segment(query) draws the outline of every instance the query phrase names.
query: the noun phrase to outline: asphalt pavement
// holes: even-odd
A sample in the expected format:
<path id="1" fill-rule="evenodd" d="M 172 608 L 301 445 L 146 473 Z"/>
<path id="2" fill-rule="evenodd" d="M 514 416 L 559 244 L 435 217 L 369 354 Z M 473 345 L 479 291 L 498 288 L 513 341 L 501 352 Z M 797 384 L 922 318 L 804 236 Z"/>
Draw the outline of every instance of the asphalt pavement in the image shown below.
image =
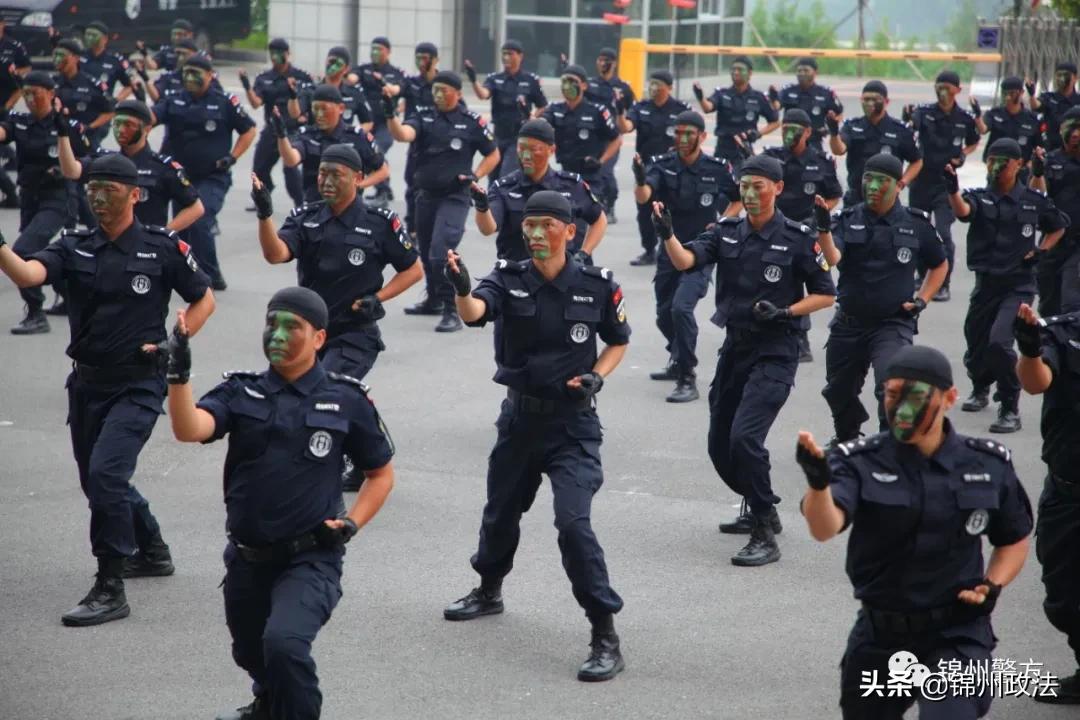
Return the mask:
<path id="1" fill-rule="evenodd" d="M 709 322 L 711 300 L 698 306 L 701 401 L 679 406 L 663 401 L 672 386 L 647 378 L 668 359 L 654 321 L 652 270 L 627 265 L 640 250 L 632 196 L 631 151 L 620 158 L 618 218 L 596 253 L 597 262 L 612 269 L 624 289 L 633 336 L 628 354 L 599 397 L 606 481 L 593 504 L 593 524 L 626 609 L 616 617 L 628 669 L 612 682 L 587 686 L 574 678 L 588 651 L 589 627 L 561 567 L 547 485 L 523 521 L 523 540 L 504 590 L 506 614 L 467 623 L 445 623 L 441 609 L 478 582 L 467 561 L 475 549 L 501 387 L 494 384 L 491 328 L 436 336 L 433 318 L 405 317 L 401 308 L 420 299 L 420 286 L 389 303 L 382 327 L 387 348 L 366 381 L 396 444 L 396 486 L 380 515 L 348 546 L 342 599 L 314 649 L 325 700 L 323 717 L 399 719 L 760 718 L 801 720 L 838 717 L 839 661 L 857 608 L 844 569 L 846 535 L 823 545 L 811 540 L 797 509 L 806 484 L 793 459 L 796 432 L 804 428 L 827 440 L 833 429 L 822 397 L 827 311 L 815 316 L 811 338 L 816 360 L 799 368 L 796 386 L 770 434 L 774 485 L 782 499 L 782 561 L 759 569 L 735 568 L 728 560 L 746 538 L 717 534 L 717 523 L 735 514 L 739 499 L 717 478 L 706 453 L 707 406 L 704 397 L 724 333 Z M 67 327 L 56 321 L 49 335 L 19 338 L 6 334 L 23 313 L 16 288 L 0 278 L 0 707 L 4 720 L 194 720 L 249 701 L 249 681 L 232 661 L 221 596 L 223 533 L 222 472 L 226 443 L 184 446 L 173 439 L 164 416 L 142 454 L 134 481 L 151 503 L 178 566 L 175 577 L 127 581 L 131 618 L 90 629 L 64 628 L 59 619 L 89 588 L 95 568 L 89 549 L 87 503 L 79 488 L 66 427 Z M 212 389 L 225 370 L 263 370 L 260 340 L 265 303 L 276 289 L 296 282 L 294 266 L 270 267 L 260 257 L 254 213 L 247 213 L 251 151 L 234 168 L 234 184 L 220 219 L 219 255 L 229 284 L 205 329 L 192 341 L 196 394 Z M 1044 663 L 1046 671 L 1065 675 L 1076 669 L 1064 638 L 1043 617 L 1039 566 L 1032 552 L 1024 572 L 1004 591 L 994 616 L 998 658 Z M 957 224 L 958 258 L 951 303 L 933 303 L 923 316 L 918 342 L 940 348 L 950 357 L 963 396 L 970 388 L 964 377 L 962 323 L 973 278 L 962 262 L 966 227 Z M 1034 504 L 1042 487 L 1037 399 L 1022 398 L 1023 431 L 1003 439 Z M 992 718 L 1075 718 L 1075 711 L 1015 698 L 995 701 Z M 482 237 L 470 220 L 460 251 L 476 279 L 494 263 L 493 239 Z M 951 413 L 960 432 L 985 437 L 994 408 L 975 414 Z M 397 144 L 388 155 L 402 212 L 404 148 Z M 982 185 L 983 171 L 975 156 L 960 172 L 964 185 Z M 18 212 L 0 209 L 0 227 L 10 242 L 17 234 Z M 844 102 L 856 113 L 859 82 L 840 86 Z M 277 169 L 276 221 L 290 210 Z M 238 86 L 233 69 L 222 70 L 226 86 Z"/>

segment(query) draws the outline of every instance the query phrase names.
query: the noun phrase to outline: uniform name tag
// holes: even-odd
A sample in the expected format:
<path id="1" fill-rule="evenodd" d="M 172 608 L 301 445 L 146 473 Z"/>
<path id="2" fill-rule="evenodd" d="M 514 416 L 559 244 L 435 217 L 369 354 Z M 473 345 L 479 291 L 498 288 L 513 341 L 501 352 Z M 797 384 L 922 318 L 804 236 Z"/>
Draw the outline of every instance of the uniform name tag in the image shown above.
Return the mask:
<path id="1" fill-rule="evenodd" d="M 258 399 L 265 399 L 265 395 L 262 394 L 248 387 L 244 387 L 245 393 L 251 397 Z"/>
<path id="2" fill-rule="evenodd" d="M 308 221 L 303 223 L 303 227 L 310 228 L 317 228 L 321 225 L 317 222 L 312 222 Z"/>
<path id="3" fill-rule="evenodd" d="M 373 232 L 369 229 L 358 227 L 354 227 L 354 231 L 358 233 L 370 236 Z"/>
<path id="4" fill-rule="evenodd" d="M 1021 207 L 1022 210 L 1034 211 L 1037 209 L 1036 206 L 1032 205 L 1026 205 L 1022 204 Z"/>
<path id="5" fill-rule="evenodd" d="M 586 296 L 572 295 L 572 301 L 576 303 L 587 303 L 592 304 L 595 300 L 595 298 L 591 296 Z"/>
<path id="6" fill-rule="evenodd" d="M 714 182 L 716 178 L 712 177 L 708 177 L 702 176 L 701 180 L 704 182 Z"/>
<path id="7" fill-rule="evenodd" d="M 515 288 L 510 290 L 509 292 L 512 296 L 520 298 L 524 298 L 529 297 L 528 291 L 520 289 Z"/>
<path id="8" fill-rule="evenodd" d="M 856 230 L 864 230 L 866 226 L 864 225 L 858 225 L 852 224 L 849 229 Z"/>
<path id="9" fill-rule="evenodd" d="M 321 411 L 340 412 L 340 405 L 336 403 L 316 403 L 314 410 Z"/>
<path id="10" fill-rule="evenodd" d="M 884 135 L 887 138 L 896 138 L 898 134 L 894 133 L 885 132 Z"/>
<path id="11" fill-rule="evenodd" d="M 804 168 L 809 171 L 812 170 L 817 170 L 820 168 L 816 165 L 808 165 Z"/>
<path id="12" fill-rule="evenodd" d="M 136 255 L 137 258 L 146 259 L 157 259 L 157 253 L 151 253 L 137 252 Z"/>
<path id="13" fill-rule="evenodd" d="M 786 252 L 790 249 L 786 246 L 772 245 L 770 245 L 770 249 L 780 251 Z"/>
<path id="14" fill-rule="evenodd" d="M 738 240 L 735 238 L 727 236 L 721 236 L 721 239 L 726 243 L 733 244 L 737 244 Z"/>
<path id="15" fill-rule="evenodd" d="M 468 129 L 468 125 L 462 124 L 455 124 L 454 127 L 456 129 Z"/>
<path id="16" fill-rule="evenodd" d="M 991 475 L 988 473 L 965 473 L 962 478 L 966 482 L 991 482 Z"/>
<path id="17" fill-rule="evenodd" d="M 877 472 L 872 472 L 871 474 L 873 478 L 879 482 L 886 483 L 890 483 L 898 481 L 898 475 L 894 474 L 890 474 Z"/>
<path id="18" fill-rule="evenodd" d="M 910 235 L 915 235 L 914 229 L 901 227 L 896 229 L 900 234 Z"/>
<path id="19" fill-rule="evenodd" d="M 994 204 L 992 200 L 988 198 L 982 197 L 984 198 L 980 198 L 981 202 L 985 204 L 993 206 Z"/>

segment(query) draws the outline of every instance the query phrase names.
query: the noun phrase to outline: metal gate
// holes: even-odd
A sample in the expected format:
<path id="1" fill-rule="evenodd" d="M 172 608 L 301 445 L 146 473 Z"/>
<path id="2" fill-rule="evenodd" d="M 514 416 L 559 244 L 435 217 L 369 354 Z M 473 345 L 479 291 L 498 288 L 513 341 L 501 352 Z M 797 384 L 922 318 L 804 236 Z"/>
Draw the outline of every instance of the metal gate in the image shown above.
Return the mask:
<path id="1" fill-rule="evenodd" d="M 1000 51 L 1002 55 L 1001 77 L 1015 75 L 1024 78 L 1037 78 L 1042 88 L 1052 88 L 1054 68 L 1057 63 L 1063 61 L 1077 62 L 1080 58 L 1080 24 L 1073 20 L 1065 20 L 1054 18 L 1012 18 L 1004 17 L 999 20 L 1001 31 L 1001 42 Z"/>

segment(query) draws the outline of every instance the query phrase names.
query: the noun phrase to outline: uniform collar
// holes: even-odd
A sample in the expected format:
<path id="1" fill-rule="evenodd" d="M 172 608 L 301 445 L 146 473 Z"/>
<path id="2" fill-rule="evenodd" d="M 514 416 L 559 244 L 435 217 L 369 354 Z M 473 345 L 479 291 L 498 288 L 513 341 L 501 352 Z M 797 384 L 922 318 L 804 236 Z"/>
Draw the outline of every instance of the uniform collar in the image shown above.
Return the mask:
<path id="1" fill-rule="evenodd" d="M 906 212 L 898 196 L 891 209 L 883 215 L 877 215 L 864 204 L 864 217 L 868 220 L 875 222 L 881 222 L 890 226 L 898 224 L 904 219 L 903 216 Z"/>
<path id="2" fill-rule="evenodd" d="M 534 293 L 544 285 L 548 283 L 561 292 L 565 292 L 569 288 L 572 277 L 577 271 L 574 261 L 569 252 L 566 252 L 566 261 L 563 269 L 555 278 L 549 281 L 542 275 L 534 263 L 530 262 L 529 270 L 526 274 L 526 283 L 529 287 L 530 291 Z"/>
<path id="3" fill-rule="evenodd" d="M 555 178 L 555 171 L 549 165 L 545 173 L 538 182 L 533 182 L 522 170 L 521 175 L 522 179 L 521 186 L 526 187 L 530 186 L 547 187 Z"/>
<path id="4" fill-rule="evenodd" d="M 348 128 L 342 116 L 338 124 L 329 133 L 319 130 L 316 126 L 312 125 L 318 132 L 331 139 L 338 140 L 347 132 Z"/>
<path id="5" fill-rule="evenodd" d="M 987 188 L 990 193 L 997 202 L 1007 197 L 1008 197 L 1014 202 L 1018 203 L 1023 190 L 1022 184 L 1017 180 L 1014 184 L 1013 188 L 1007 193 L 1002 194 L 995 189 Z"/>
<path id="6" fill-rule="evenodd" d="M 692 163 L 688 165 L 682 162 L 676 151 L 676 157 L 675 159 L 677 167 L 684 171 L 690 172 L 694 174 L 697 174 L 701 172 L 706 161 L 705 159 L 707 156 L 703 149 L 699 154 L 698 158 Z"/>
<path id="7" fill-rule="evenodd" d="M 782 229 L 785 223 L 785 218 L 779 209 L 775 209 L 773 218 L 759 231 L 754 230 L 750 223 L 749 219 L 745 219 L 742 234 L 744 239 L 748 238 L 753 235 L 756 235 L 765 241 L 770 242 L 773 236 Z"/>
<path id="8" fill-rule="evenodd" d="M 364 206 L 362 198 L 362 191 L 358 191 L 353 203 L 349 206 L 339 215 L 335 216 L 328 203 L 323 204 L 315 218 L 320 225 L 328 222 L 333 219 L 337 219 L 346 225 L 354 225 L 353 218 L 364 212 Z"/>
<path id="9" fill-rule="evenodd" d="M 900 459 L 909 458 L 917 458 L 928 463 L 934 464 L 946 471 L 952 471 L 956 466 L 958 458 L 962 455 L 963 443 L 949 419 L 945 418 L 943 427 L 945 435 L 942 444 L 934 454 L 928 458 L 923 457 L 917 448 L 911 445 L 897 441 L 889 432 L 888 437 L 897 449 L 897 455 Z"/>
<path id="10" fill-rule="evenodd" d="M 294 382 L 290 384 L 271 367 L 266 375 L 267 388 L 271 393 L 276 393 L 285 388 L 290 386 L 294 388 L 302 395 L 306 396 L 310 395 L 326 376 L 326 371 L 317 358 L 315 363 L 309 371 Z"/>
<path id="11" fill-rule="evenodd" d="M 137 218 L 134 218 L 132 224 L 114 241 L 110 241 L 99 228 L 95 230 L 93 237 L 93 245 L 96 250 L 110 243 L 119 249 L 125 254 L 129 255 L 134 248 L 138 235 L 142 233 L 143 227 Z"/>

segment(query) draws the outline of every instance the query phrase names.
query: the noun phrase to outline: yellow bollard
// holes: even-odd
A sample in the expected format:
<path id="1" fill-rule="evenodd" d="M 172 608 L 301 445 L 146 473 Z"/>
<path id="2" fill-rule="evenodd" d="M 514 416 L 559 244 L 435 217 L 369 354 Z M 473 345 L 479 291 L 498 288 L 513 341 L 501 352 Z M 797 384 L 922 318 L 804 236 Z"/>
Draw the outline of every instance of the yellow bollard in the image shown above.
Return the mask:
<path id="1" fill-rule="evenodd" d="M 646 42 L 640 38 L 623 38 L 620 43 L 618 69 L 619 77 L 629 84 L 638 98 L 644 97 L 644 84 L 646 73 L 647 61 Z"/>

